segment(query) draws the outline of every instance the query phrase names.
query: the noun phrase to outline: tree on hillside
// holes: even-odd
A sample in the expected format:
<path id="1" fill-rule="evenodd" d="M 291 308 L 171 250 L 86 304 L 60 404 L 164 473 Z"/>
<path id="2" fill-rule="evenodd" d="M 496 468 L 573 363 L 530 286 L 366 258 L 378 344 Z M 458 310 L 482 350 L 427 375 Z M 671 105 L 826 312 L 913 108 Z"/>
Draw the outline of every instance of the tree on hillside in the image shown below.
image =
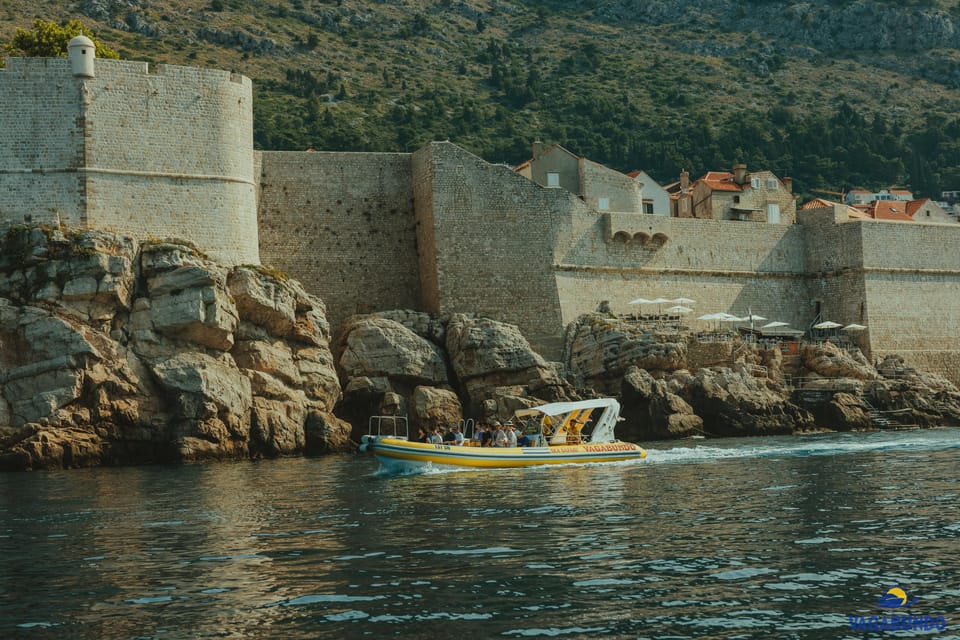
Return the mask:
<path id="1" fill-rule="evenodd" d="M 2 56 L 31 57 L 65 57 L 68 53 L 67 47 L 70 40 L 81 33 L 93 40 L 96 48 L 96 56 L 102 58 L 119 59 L 119 54 L 102 43 L 78 20 L 71 20 L 62 25 L 38 18 L 34 22 L 32 31 L 17 28 L 15 34 L 10 42 L 0 45 L 0 66 L 4 66 Z"/>

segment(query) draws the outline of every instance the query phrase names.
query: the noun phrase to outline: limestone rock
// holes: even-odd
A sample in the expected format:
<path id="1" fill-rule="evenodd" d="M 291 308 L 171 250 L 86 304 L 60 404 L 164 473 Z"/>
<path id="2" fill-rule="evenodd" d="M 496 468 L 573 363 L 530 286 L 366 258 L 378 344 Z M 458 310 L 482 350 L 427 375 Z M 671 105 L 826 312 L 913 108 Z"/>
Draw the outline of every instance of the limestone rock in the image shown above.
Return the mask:
<path id="1" fill-rule="evenodd" d="M 373 317 L 363 317 L 349 322 L 344 331 L 344 336 L 341 340 L 339 366 L 343 378 L 347 381 L 359 376 L 370 377 L 382 376 L 407 380 L 416 384 L 441 385 L 447 383 L 447 370 L 443 352 L 434 344 L 420 337 L 402 325 L 391 320 Z"/>
<path id="2" fill-rule="evenodd" d="M 205 456 L 216 450 L 216 457 L 234 457 L 247 454 L 249 433 L 246 428 L 248 412 L 252 405 L 251 383 L 240 371 L 232 359 L 226 354 L 216 357 L 196 352 L 184 352 L 152 365 L 151 369 L 160 386 L 168 396 L 175 399 L 176 412 L 174 426 L 174 436 L 181 444 L 181 451 L 185 459 L 193 459 L 198 453 Z M 206 441 L 201 447 L 197 439 Z"/>
<path id="3" fill-rule="evenodd" d="M 306 453 L 313 454 L 337 453 L 355 449 L 355 445 L 350 438 L 352 428 L 349 423 L 325 412 L 310 412 L 307 417 L 305 427 Z"/>
<path id="4" fill-rule="evenodd" d="M 669 390 L 669 386 L 665 381 L 656 379 L 646 370 L 635 367 L 631 367 L 623 378 L 621 394 L 622 403 L 621 413 L 625 420 L 617 430 L 617 434 L 621 439 L 630 441 L 680 438 L 703 433 L 703 419 L 694 414 L 692 407 L 678 395 Z"/>
<path id="5" fill-rule="evenodd" d="M 454 392 L 449 390 L 423 386 L 419 386 L 414 389 L 411 401 L 411 419 L 414 424 L 430 428 L 436 427 L 445 428 L 458 423 L 463 417 L 462 407 L 459 399 Z"/>
<path id="6" fill-rule="evenodd" d="M 652 332 L 642 330 L 619 320 L 596 314 L 586 314 L 567 326 L 565 341 L 564 361 L 571 372 L 582 386 L 593 389 L 602 394 L 612 395 L 618 393 L 623 376 L 630 367 L 635 366 L 651 371 L 671 372 L 685 367 L 686 341 L 669 342 Z"/>
<path id="7" fill-rule="evenodd" d="M 195 256 L 188 255 L 184 247 L 173 247 L 164 249 L 155 249 L 142 256 L 142 271 L 147 283 L 153 331 L 158 333 L 223 351 L 227 351 L 232 347 L 239 320 L 236 308 L 226 287 L 226 271 L 214 264 Z"/>
<path id="8" fill-rule="evenodd" d="M 293 355 L 288 347 L 281 342 L 272 343 L 261 341 L 246 340 L 240 342 L 231 350 L 231 354 L 238 367 L 266 373 L 275 377 L 290 385 L 299 386 L 301 382 L 299 370 L 294 361 Z"/>
<path id="9" fill-rule="evenodd" d="M 574 391 L 559 375 L 556 369 L 531 348 L 516 326 L 462 314 L 455 314 L 450 320 L 447 329 L 447 352 L 458 382 L 469 400 L 468 413 L 478 414 L 484 400 L 492 396 L 494 390 L 501 387 L 522 386 L 544 401 L 558 401 L 570 399 Z"/>
<path id="10" fill-rule="evenodd" d="M 250 454 L 255 457 L 261 455 L 272 456 L 293 454 L 304 450 L 306 442 L 304 427 L 306 421 L 307 401 L 303 391 L 289 388 L 281 380 L 261 371 L 248 370 L 252 395 L 252 403 L 250 409 Z"/>
<path id="11" fill-rule="evenodd" d="M 683 397 L 703 420 L 705 430 L 708 434 L 721 436 L 786 434 L 811 428 L 813 424 L 812 416 L 787 400 L 784 396 L 769 389 L 765 383 L 745 370 L 736 371 L 730 368 L 702 369 L 693 374 L 683 389 Z"/>
<path id="12" fill-rule="evenodd" d="M 250 268 L 243 267 L 232 270 L 228 280 L 230 294 L 235 298 L 238 312 L 251 322 L 267 329 L 272 335 L 283 337 L 291 335 L 296 324 L 297 301 L 293 290 L 274 280 L 266 277 Z"/>
<path id="13" fill-rule="evenodd" d="M 402 325 L 416 334 L 442 347 L 446 345 L 446 322 L 431 315 L 431 314 L 409 310 L 391 310 L 369 314 L 372 316 L 392 320 Z"/>
<path id="14" fill-rule="evenodd" d="M 820 376 L 835 378 L 850 378 L 862 380 L 869 380 L 878 378 L 877 372 L 863 359 L 862 354 L 854 355 L 829 342 L 825 342 L 821 344 L 806 344 L 801 350 L 801 358 L 804 366 L 808 371 Z"/>
<path id="15" fill-rule="evenodd" d="M 0 251 L 0 466 L 11 470 L 99 464 L 123 464 L 302 453 L 310 446 L 325 451 L 350 449 L 349 426 L 330 414 L 342 394 L 330 350 L 323 304 L 294 281 L 271 282 L 271 275 L 253 270 L 239 278 L 204 257 L 186 242 L 137 243 L 106 232 L 64 232 L 25 227 L 0 237 L 7 254 Z M 247 317 L 236 310 L 226 283 L 245 280 L 256 280 L 239 291 Z M 250 299 L 266 300 L 265 290 L 277 293 L 266 312 Z M 290 300 L 289 314 L 277 322 L 280 300 Z M 323 426 L 308 438 L 307 425 Z"/>

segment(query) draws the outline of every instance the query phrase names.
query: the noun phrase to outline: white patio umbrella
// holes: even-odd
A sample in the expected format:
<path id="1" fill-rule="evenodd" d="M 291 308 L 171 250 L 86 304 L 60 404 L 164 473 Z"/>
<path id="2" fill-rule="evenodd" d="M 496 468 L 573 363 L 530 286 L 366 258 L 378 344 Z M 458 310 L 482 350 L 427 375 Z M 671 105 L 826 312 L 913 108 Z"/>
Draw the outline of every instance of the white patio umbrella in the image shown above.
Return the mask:
<path id="1" fill-rule="evenodd" d="M 843 331 L 861 331 L 866 329 L 867 327 L 863 325 L 853 323 L 843 327 L 842 328 Z"/>
<path id="2" fill-rule="evenodd" d="M 632 300 L 627 304 L 634 305 L 639 305 L 652 302 L 650 300 L 643 298 L 639 298 Z"/>
<path id="3" fill-rule="evenodd" d="M 690 308 L 682 305 L 678 305 L 668 309 L 669 312 L 680 314 L 685 314 L 694 311 Z"/>
<path id="4" fill-rule="evenodd" d="M 761 330 L 768 329 L 778 328 L 782 327 L 789 326 L 789 323 L 784 322 L 780 321 L 774 321 L 768 323 L 760 328 Z"/>
<path id="5" fill-rule="evenodd" d="M 690 305 L 695 304 L 695 300 L 683 297 L 679 297 L 681 298 L 676 298 L 671 301 L 679 305 Z"/>
<path id="6" fill-rule="evenodd" d="M 673 300 L 660 297 L 654 299 L 649 301 L 652 304 L 658 304 L 658 310 L 657 312 L 660 316 L 660 305 L 667 303 L 673 303 Z"/>
<path id="7" fill-rule="evenodd" d="M 844 325 L 831 321 L 824 321 L 817 324 L 812 328 L 824 330 L 835 329 L 842 327 Z"/>

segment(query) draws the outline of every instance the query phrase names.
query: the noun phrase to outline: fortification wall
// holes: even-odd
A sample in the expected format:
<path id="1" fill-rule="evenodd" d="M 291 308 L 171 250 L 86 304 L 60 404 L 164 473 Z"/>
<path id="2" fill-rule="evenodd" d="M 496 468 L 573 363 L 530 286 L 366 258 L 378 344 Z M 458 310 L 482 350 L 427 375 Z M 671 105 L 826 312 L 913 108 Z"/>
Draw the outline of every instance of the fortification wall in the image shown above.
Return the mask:
<path id="1" fill-rule="evenodd" d="M 803 211 L 801 221 L 805 229 L 812 298 L 822 302 L 822 317 L 842 324 L 857 323 L 867 326 L 867 330 L 851 335 L 874 361 L 891 354 L 902 355 L 910 366 L 938 373 L 960 385 L 960 351 L 956 338 L 956 325 L 960 312 L 960 226 L 949 224 L 900 223 L 850 219 L 840 210 Z"/>
<path id="2" fill-rule="evenodd" d="M 94 78 L 74 78 L 68 59 L 12 58 L 0 76 L 0 170 L 0 218 L 19 222 L 28 214 L 33 220 L 112 230 L 138 237 L 175 237 L 193 241 L 213 258 L 227 265 L 259 262 L 252 136 L 252 93 L 249 79 L 222 71 L 160 65 L 152 74 L 145 63 L 96 59 Z"/>
<path id="3" fill-rule="evenodd" d="M 214 259 L 225 264 L 259 264 L 253 147 L 252 92 L 250 80 L 238 74 L 216 70 L 160 65 L 152 73 L 145 63 L 97 59 L 95 77 L 82 83 L 88 134 L 86 160 L 88 225 L 138 236 L 179 237 L 193 241 Z"/>
<path id="4" fill-rule="evenodd" d="M 410 154 L 364 153 L 261 152 L 258 156 L 261 169 L 259 205 L 260 253 L 264 264 L 277 268 L 302 282 L 309 291 L 322 297 L 327 306 L 327 318 L 335 328 L 347 317 L 359 312 L 401 308 L 421 308 L 413 198 L 413 181 Z"/>
<path id="5" fill-rule="evenodd" d="M 960 385 L 960 347 L 957 340 L 957 324 L 960 317 L 960 226 L 954 224 L 882 223 L 861 223 L 863 240 L 865 295 L 872 355 L 876 359 L 888 354 L 902 355 L 910 366 L 940 374 Z"/>
<path id="6" fill-rule="evenodd" d="M 83 164 L 84 142 L 81 115 L 81 81 L 71 75 L 70 61 L 65 58 L 6 58 L 6 69 L 0 69 L 0 223 L 21 223 L 28 219 L 33 222 L 54 223 L 58 221 L 73 226 L 85 226 L 84 183 L 76 169 Z"/>
<path id="7" fill-rule="evenodd" d="M 425 300 L 430 301 L 429 310 L 442 313 L 474 312 L 517 325 L 532 344 L 548 357 L 558 357 L 562 346 L 562 317 L 552 267 L 555 261 L 555 252 L 564 238 L 577 237 L 576 214 L 588 220 L 597 218 L 577 198 L 565 190 L 541 187 L 504 166 L 492 165 L 450 143 L 434 143 L 417 154 L 414 180 L 417 186 L 417 217 L 422 245 L 433 237 L 433 256 L 424 256 Z"/>
<path id="8" fill-rule="evenodd" d="M 603 215 L 590 234 L 584 236 L 564 257 L 558 271 L 565 319 L 595 308 L 600 301 L 607 300 L 614 312 L 624 314 L 656 312 L 652 305 L 632 306 L 627 303 L 636 298 L 688 298 L 696 300 L 692 317 L 721 310 L 742 316 L 750 312 L 798 326 L 810 319 L 802 229 L 797 226 L 622 214 Z"/>

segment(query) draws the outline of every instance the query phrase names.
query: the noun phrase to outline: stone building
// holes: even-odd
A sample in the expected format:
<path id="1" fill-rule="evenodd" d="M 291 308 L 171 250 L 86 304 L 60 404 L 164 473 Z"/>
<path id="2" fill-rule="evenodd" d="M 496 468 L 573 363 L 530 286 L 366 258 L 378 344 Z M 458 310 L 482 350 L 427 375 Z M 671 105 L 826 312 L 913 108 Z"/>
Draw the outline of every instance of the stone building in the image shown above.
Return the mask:
<path id="1" fill-rule="evenodd" d="M 574 154 L 560 145 L 553 145 L 544 149 L 541 142 L 533 145 L 533 157 L 515 168 L 516 172 L 543 187 L 564 189 L 578 196 L 589 206 L 598 211 L 610 211 L 643 213 L 642 183 L 626 175 Z"/>
<path id="2" fill-rule="evenodd" d="M 687 176 L 682 175 L 674 212 L 675 217 L 763 222 L 774 224 L 793 224 L 796 219 L 796 204 L 792 191 L 792 180 L 788 178 L 780 179 L 769 171 L 747 172 L 746 165 L 736 164 L 731 172 L 710 171 L 687 187 Z"/>

